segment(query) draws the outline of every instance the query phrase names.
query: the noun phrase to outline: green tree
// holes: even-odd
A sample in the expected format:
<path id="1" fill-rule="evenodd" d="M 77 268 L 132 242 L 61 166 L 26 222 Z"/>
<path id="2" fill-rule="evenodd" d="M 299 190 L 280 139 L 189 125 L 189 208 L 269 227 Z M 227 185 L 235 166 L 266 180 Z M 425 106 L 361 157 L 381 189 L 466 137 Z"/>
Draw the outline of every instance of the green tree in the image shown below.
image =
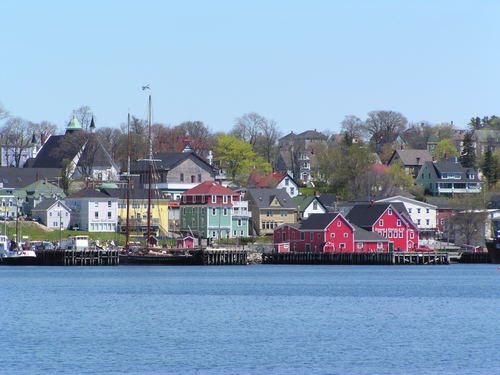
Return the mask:
<path id="1" fill-rule="evenodd" d="M 476 159 L 475 150 L 472 137 L 474 132 L 470 131 L 464 135 L 462 151 L 460 157 L 460 162 L 463 167 L 470 168 L 474 168 L 476 163 Z"/>
<path id="2" fill-rule="evenodd" d="M 494 186 L 498 180 L 499 174 L 499 164 L 494 155 L 491 147 L 488 147 L 484 155 L 484 159 L 481 167 L 483 174 L 485 177 L 489 188 Z"/>
<path id="3" fill-rule="evenodd" d="M 217 161 L 222 169 L 226 170 L 227 174 L 234 180 L 238 182 L 242 182 L 247 180 L 253 168 L 257 169 L 263 174 L 268 173 L 272 170 L 270 164 L 266 162 L 263 158 L 255 153 L 249 143 L 242 140 L 233 135 L 219 134 L 216 138 L 216 142 L 214 150 L 214 160 Z"/>
<path id="4" fill-rule="evenodd" d="M 459 155 L 457 148 L 454 145 L 450 138 L 445 138 L 438 142 L 435 149 L 434 148 L 433 156 L 438 160 L 451 158 L 449 157 L 458 157 Z"/>

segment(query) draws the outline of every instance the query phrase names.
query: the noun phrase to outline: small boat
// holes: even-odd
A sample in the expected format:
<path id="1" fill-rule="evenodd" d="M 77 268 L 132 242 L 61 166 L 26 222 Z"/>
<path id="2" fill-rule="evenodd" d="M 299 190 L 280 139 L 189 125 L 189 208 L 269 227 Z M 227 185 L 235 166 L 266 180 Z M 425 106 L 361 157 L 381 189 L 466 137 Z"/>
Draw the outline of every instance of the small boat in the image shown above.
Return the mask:
<path id="1" fill-rule="evenodd" d="M 35 265 L 37 262 L 37 258 L 36 254 L 34 250 L 23 249 L 23 248 L 18 246 L 17 243 L 10 241 L 6 235 L 0 235 L 0 263 L 3 265 Z"/>
<path id="2" fill-rule="evenodd" d="M 62 240 L 60 244 L 60 249 L 63 250 L 78 250 L 76 251 L 87 250 L 89 247 L 89 237 L 85 235 L 78 235 L 76 236 L 70 236 L 67 238 Z"/>

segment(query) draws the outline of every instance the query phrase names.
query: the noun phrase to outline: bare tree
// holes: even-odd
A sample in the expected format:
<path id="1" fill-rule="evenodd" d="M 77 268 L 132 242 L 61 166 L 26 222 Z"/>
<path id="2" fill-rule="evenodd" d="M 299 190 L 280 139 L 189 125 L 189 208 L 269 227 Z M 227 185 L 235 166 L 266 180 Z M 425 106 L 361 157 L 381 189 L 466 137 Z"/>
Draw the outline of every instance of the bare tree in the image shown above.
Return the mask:
<path id="1" fill-rule="evenodd" d="M 95 120 L 95 117 L 90 107 L 85 105 L 73 110 L 71 114 L 71 119 L 74 115 L 80 123 L 85 131 L 88 131 L 91 121 L 91 120 L 93 116 Z"/>
<path id="2" fill-rule="evenodd" d="M 97 137 L 110 155 L 115 160 L 120 144 L 122 133 L 120 129 L 108 127 L 99 128 L 96 132 Z"/>
<path id="3" fill-rule="evenodd" d="M 31 145 L 32 137 L 32 133 L 30 129 L 32 125 L 28 121 L 18 117 L 10 117 L 2 127 L 0 131 L 2 141 L 3 155 L 5 157 L 4 164 L 16 167 L 20 167 L 23 152 Z"/>
<path id="4" fill-rule="evenodd" d="M 464 194 L 463 196 L 457 197 L 450 200 L 450 204 L 454 209 L 455 213 L 449 218 L 452 232 L 456 234 L 459 238 L 454 239 L 458 242 L 469 245 L 478 245 L 484 243 L 485 233 L 485 222 L 487 214 L 484 208 L 484 203 L 482 197 L 478 195 L 468 194 Z"/>
<path id="5" fill-rule="evenodd" d="M 4 119 L 4 118 L 8 117 L 9 113 L 8 112 L 2 104 L 0 102 L 0 120 Z"/>
<path id="6" fill-rule="evenodd" d="M 388 143 L 392 143 L 399 133 L 405 130 L 408 121 L 401 113 L 392 111 L 372 111 L 368 113 L 368 117 L 365 123 L 365 130 L 371 136 L 370 141 L 377 152 L 381 152 L 383 145 Z"/>
<path id="7" fill-rule="evenodd" d="M 236 119 L 236 121 L 231 133 L 241 139 L 249 143 L 253 147 L 257 140 L 257 138 L 266 119 L 262 116 L 255 112 L 250 112 Z"/>
<path id="8" fill-rule="evenodd" d="M 361 140 L 364 124 L 362 120 L 356 116 L 352 115 L 346 115 L 344 119 L 341 123 L 341 130 L 345 137 L 346 145 L 350 145 L 354 142 Z"/>

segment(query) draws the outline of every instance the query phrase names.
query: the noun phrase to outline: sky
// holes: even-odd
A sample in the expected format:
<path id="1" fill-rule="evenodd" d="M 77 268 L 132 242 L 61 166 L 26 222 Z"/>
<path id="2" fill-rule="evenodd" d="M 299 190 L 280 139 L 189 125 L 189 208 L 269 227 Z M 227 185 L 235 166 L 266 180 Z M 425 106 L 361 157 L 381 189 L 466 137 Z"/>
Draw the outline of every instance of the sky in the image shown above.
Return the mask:
<path id="1" fill-rule="evenodd" d="M 33 122 L 50 121 L 64 129 L 73 109 L 86 105 L 95 113 L 97 127 L 117 127 L 126 121 L 128 111 L 139 118 L 147 118 L 147 95 L 152 94 L 154 122 L 176 125 L 184 121 L 202 121 L 214 132 L 230 130 L 238 117 L 253 111 L 275 121 L 283 134 L 311 130 L 338 132 L 345 115 L 354 115 L 365 120 L 369 111 L 388 110 L 401 112 L 411 122 L 427 121 L 434 124 L 453 121 L 456 126 L 464 128 L 471 117 L 498 114 L 500 78 L 500 31 L 498 24 L 500 1 L 492 0 L 463 1 L 457 0 L 368 0 L 336 1 L 332 0 L 172 1 L 101 1 L 50 1 L 1 0 L 0 8 L 0 102 L 11 114 Z M 147 94 L 140 88 L 148 83 L 152 90 Z"/>

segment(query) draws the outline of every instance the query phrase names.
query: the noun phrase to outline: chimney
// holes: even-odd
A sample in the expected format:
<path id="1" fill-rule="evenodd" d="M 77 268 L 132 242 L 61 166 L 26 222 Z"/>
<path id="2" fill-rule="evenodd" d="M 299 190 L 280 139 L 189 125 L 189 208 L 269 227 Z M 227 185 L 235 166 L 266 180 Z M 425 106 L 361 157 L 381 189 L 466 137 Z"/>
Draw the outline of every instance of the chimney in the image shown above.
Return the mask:
<path id="1" fill-rule="evenodd" d="M 42 146 L 45 144 L 46 140 L 46 135 L 43 133 L 41 133 L 40 138 L 40 142 Z"/>
<path id="2" fill-rule="evenodd" d="M 319 191 L 315 191 L 314 196 L 317 198 L 319 198 L 321 194 Z"/>
<path id="3" fill-rule="evenodd" d="M 416 161 L 417 165 L 420 165 L 420 157 L 416 157 Z"/>

